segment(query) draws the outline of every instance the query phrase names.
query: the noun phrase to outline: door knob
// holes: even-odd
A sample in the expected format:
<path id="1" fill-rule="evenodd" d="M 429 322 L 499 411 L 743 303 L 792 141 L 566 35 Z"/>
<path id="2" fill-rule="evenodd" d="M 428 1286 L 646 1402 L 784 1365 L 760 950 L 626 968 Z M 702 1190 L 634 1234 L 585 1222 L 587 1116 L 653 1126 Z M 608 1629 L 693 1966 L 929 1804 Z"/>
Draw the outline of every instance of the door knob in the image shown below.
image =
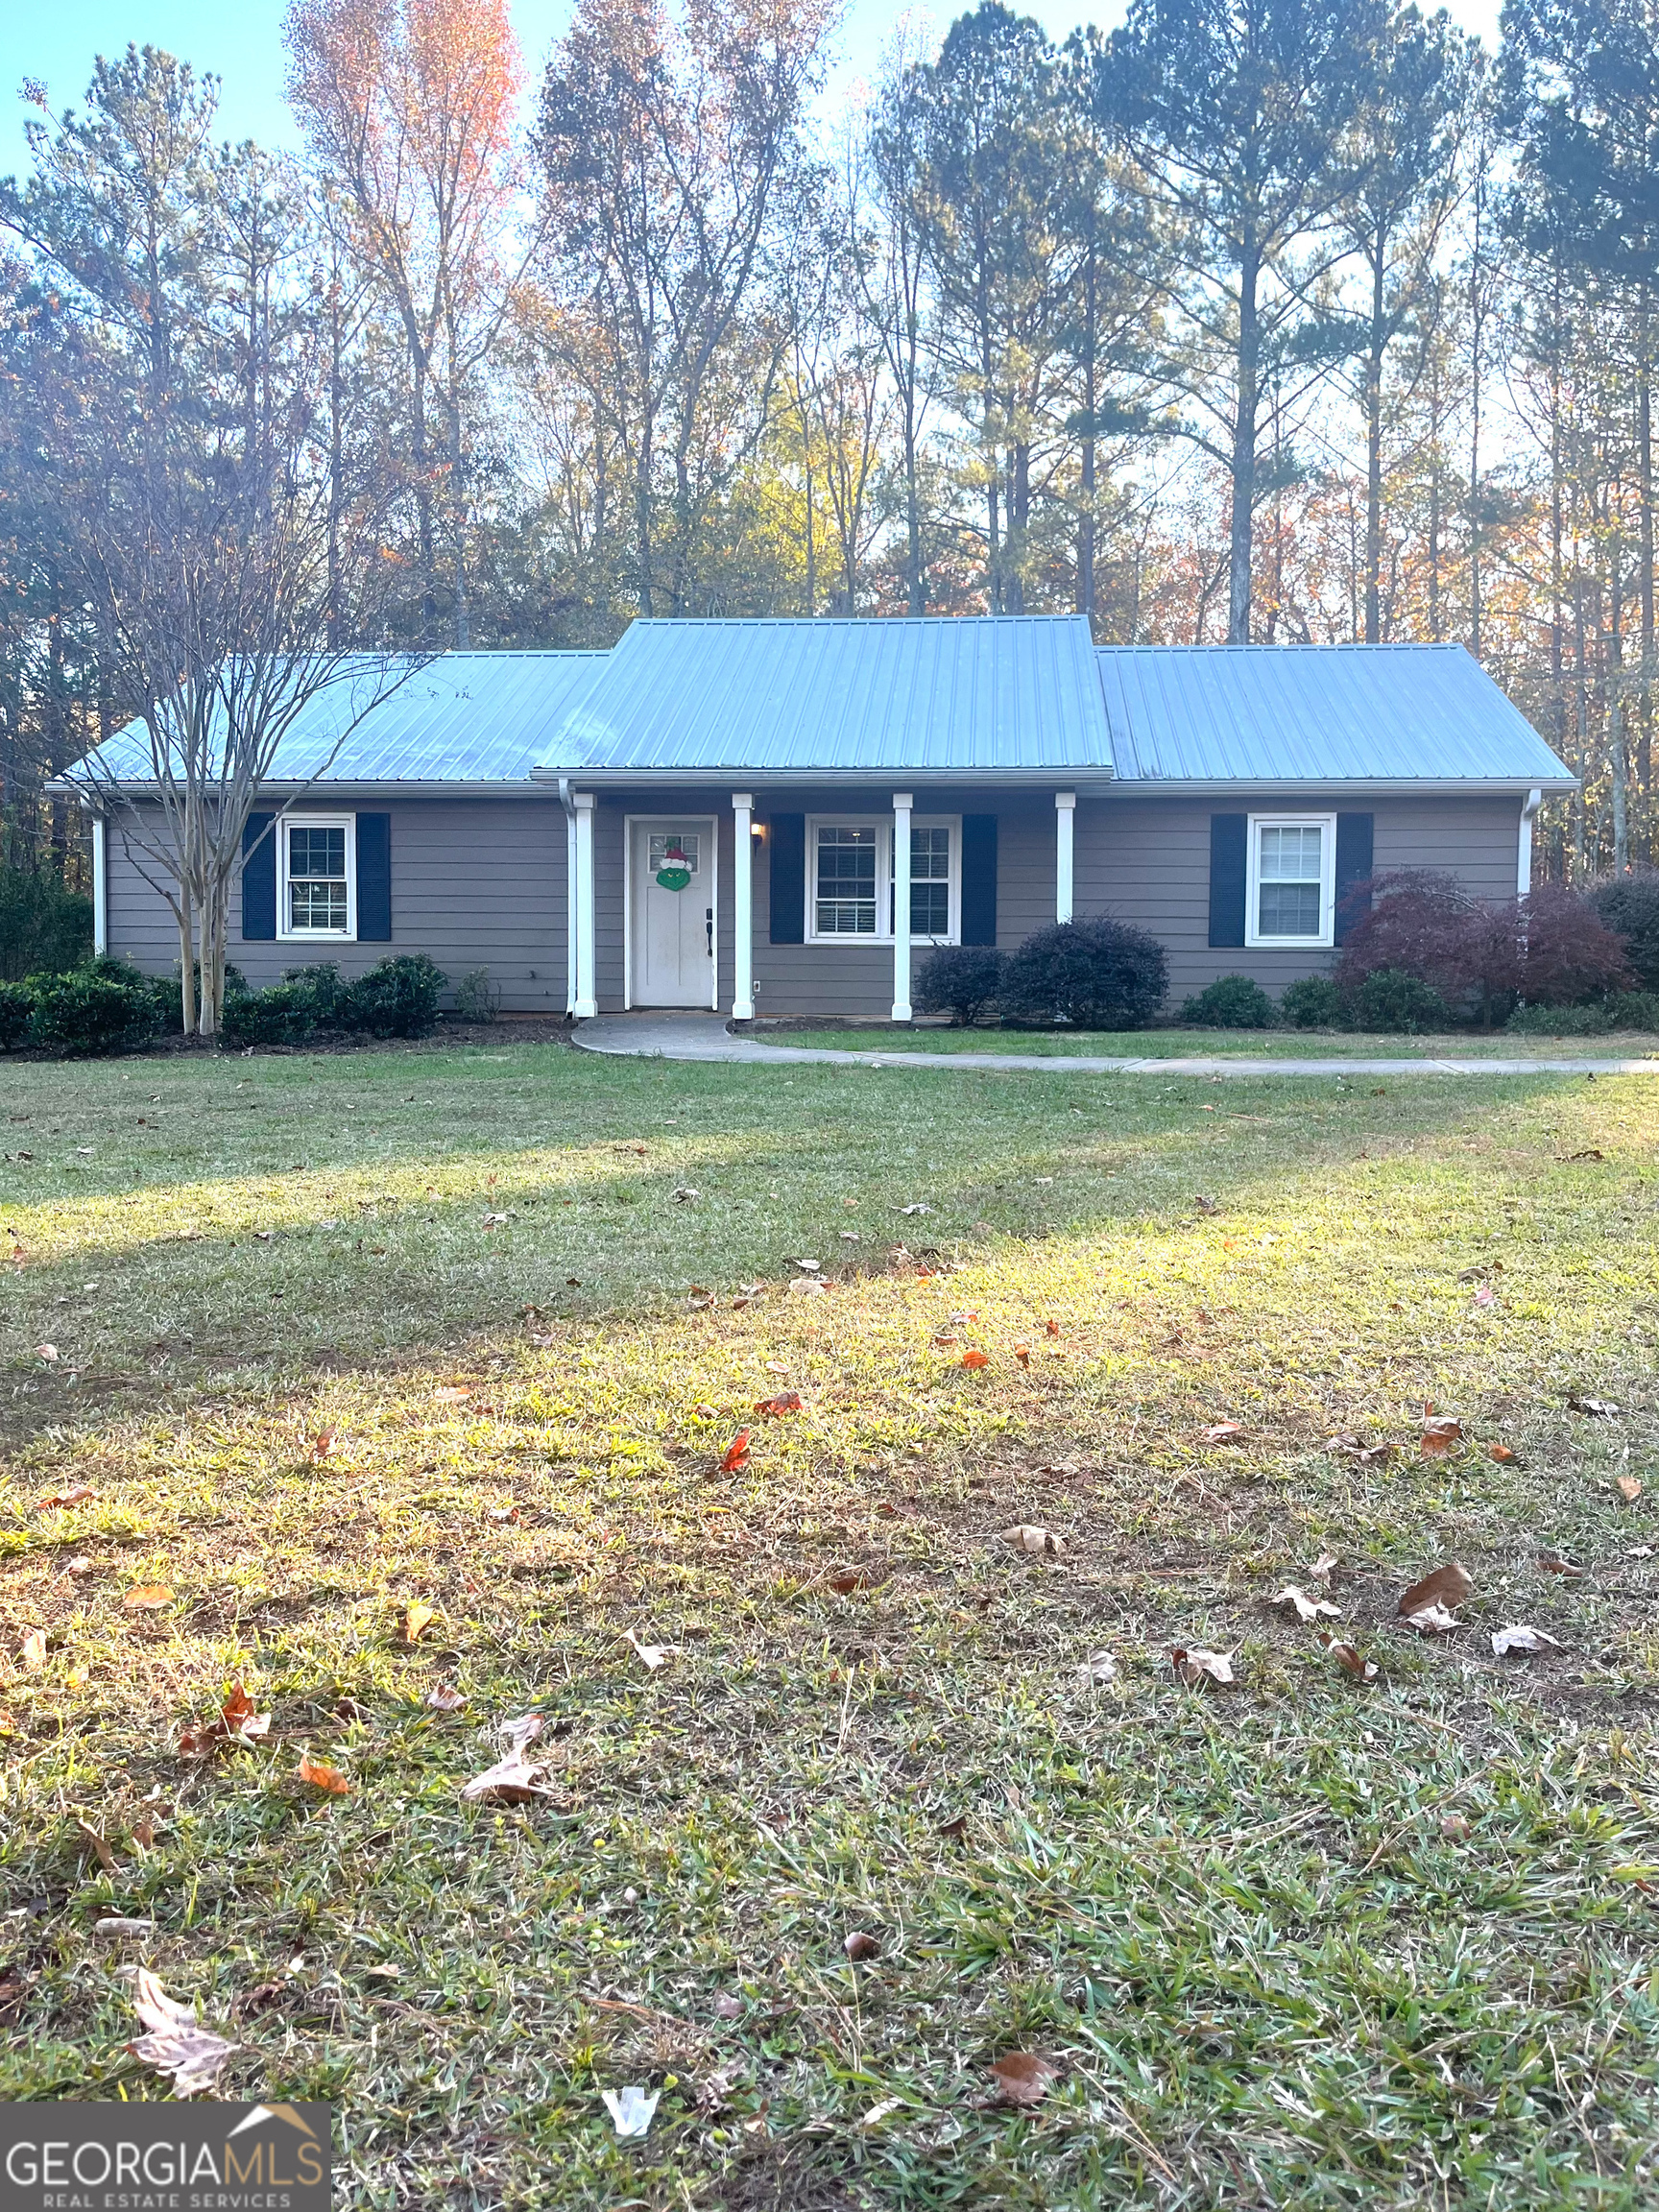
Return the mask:
<path id="1" fill-rule="evenodd" d="M 711 905 L 706 909 L 706 923 L 707 950 L 709 957 L 713 956 L 714 912 Z"/>

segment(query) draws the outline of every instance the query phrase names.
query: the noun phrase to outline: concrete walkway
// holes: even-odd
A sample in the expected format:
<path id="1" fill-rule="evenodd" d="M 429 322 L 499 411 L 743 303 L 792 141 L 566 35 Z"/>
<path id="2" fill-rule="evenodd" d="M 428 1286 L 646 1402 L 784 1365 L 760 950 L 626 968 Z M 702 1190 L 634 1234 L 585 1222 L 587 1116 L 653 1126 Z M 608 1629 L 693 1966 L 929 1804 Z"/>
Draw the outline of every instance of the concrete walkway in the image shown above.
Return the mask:
<path id="1" fill-rule="evenodd" d="M 572 1039 L 578 1047 L 605 1054 L 658 1057 L 689 1062 L 766 1064 L 800 1063 L 889 1069 L 913 1068 L 1075 1074 L 1120 1073 L 1213 1076 L 1404 1075 L 1417 1073 L 1508 1075 L 1536 1073 L 1659 1075 L 1659 1059 L 1565 1058 L 1282 1058 L 1247 1056 L 1172 1058 L 1039 1055 L 1009 1052 L 939 1053 L 906 1049 L 886 1053 L 771 1045 L 730 1033 L 721 1016 L 710 1013 L 639 1013 L 593 1018 L 579 1024 Z"/>

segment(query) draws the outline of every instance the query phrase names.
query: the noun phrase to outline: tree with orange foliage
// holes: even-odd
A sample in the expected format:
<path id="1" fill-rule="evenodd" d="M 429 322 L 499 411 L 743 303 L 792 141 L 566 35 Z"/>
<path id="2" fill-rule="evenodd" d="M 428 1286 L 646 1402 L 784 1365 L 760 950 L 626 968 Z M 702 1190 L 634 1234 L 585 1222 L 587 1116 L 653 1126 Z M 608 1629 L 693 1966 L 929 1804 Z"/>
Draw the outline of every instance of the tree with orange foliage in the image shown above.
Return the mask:
<path id="1" fill-rule="evenodd" d="M 373 273 L 401 329 L 407 358 L 411 468 L 422 575 L 422 628 L 429 633 L 437 619 L 436 512 L 447 530 L 453 643 L 469 643 L 468 548 L 469 514 L 468 411 L 473 386 L 541 235 L 520 201 L 513 127 L 524 70 L 505 0 L 290 0 L 283 32 L 290 60 L 287 87 L 319 170 L 339 189 L 349 210 L 357 252 Z"/>

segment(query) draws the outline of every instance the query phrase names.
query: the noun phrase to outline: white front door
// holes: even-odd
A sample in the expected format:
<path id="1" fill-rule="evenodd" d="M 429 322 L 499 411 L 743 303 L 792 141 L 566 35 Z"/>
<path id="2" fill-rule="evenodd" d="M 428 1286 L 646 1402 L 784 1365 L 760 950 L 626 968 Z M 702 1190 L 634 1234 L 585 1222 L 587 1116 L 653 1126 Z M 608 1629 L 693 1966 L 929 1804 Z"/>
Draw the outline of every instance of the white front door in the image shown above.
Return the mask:
<path id="1" fill-rule="evenodd" d="M 630 827 L 630 1004 L 644 1006 L 712 1006 L 715 1002 L 714 958 L 715 887 L 714 820 L 698 817 L 634 818 Z"/>

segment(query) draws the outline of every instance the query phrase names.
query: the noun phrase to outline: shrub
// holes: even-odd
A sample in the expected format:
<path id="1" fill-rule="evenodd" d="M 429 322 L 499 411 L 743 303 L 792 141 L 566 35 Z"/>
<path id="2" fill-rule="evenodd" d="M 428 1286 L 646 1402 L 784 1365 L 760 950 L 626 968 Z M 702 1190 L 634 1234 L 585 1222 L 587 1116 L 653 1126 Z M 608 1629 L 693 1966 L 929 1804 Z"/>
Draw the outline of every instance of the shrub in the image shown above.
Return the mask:
<path id="1" fill-rule="evenodd" d="M 1344 1021 L 1345 1009 L 1341 992 L 1330 976 L 1311 976 L 1298 979 L 1286 987 L 1281 998 L 1279 1010 L 1282 1019 L 1297 1028 L 1336 1027 Z"/>
<path id="2" fill-rule="evenodd" d="M 956 1025 L 971 1025 L 984 1015 L 1001 991 L 1006 966 L 1005 956 L 993 947 L 938 947 L 924 959 L 918 971 L 913 993 L 916 1008 L 925 1013 L 948 1012 Z"/>
<path id="3" fill-rule="evenodd" d="M 1419 977 L 1402 970 L 1379 969 L 1365 975 L 1346 999 L 1352 1023 L 1357 1029 L 1411 1033 L 1447 1027 L 1450 1018 L 1445 1001 L 1433 988 Z"/>
<path id="4" fill-rule="evenodd" d="M 1519 976 L 1522 995 L 1528 1004 L 1575 1005 L 1623 987 L 1636 980 L 1623 939 L 1608 926 L 1591 901 L 1560 884 L 1541 884 L 1521 903 Z"/>
<path id="5" fill-rule="evenodd" d="M 416 1038 L 430 1034 L 437 1022 L 438 1002 L 447 979 L 426 953 L 390 956 L 347 986 L 335 1018 L 341 1026 L 379 1037 Z"/>
<path id="6" fill-rule="evenodd" d="M 1202 991 L 1188 999 L 1181 1008 L 1179 1019 L 1185 1023 L 1240 1029 L 1263 1029 L 1273 1026 L 1275 1018 L 1274 1004 L 1264 990 L 1252 979 L 1241 974 L 1230 974 L 1215 979 Z"/>
<path id="7" fill-rule="evenodd" d="M 1521 1035 L 1563 1037 L 1604 1035 L 1616 1025 L 1609 1005 L 1558 1006 L 1524 1004 L 1514 1009 L 1504 1025 L 1507 1032 Z"/>
<path id="8" fill-rule="evenodd" d="M 33 1010 L 33 994 L 24 984 L 15 982 L 0 982 L 0 1051 L 12 1051 L 24 1042 Z"/>
<path id="9" fill-rule="evenodd" d="M 1164 946 L 1146 932 L 1105 915 L 1086 921 L 1051 926 L 1029 936 L 1006 962 L 1002 998 L 1004 1010 L 1030 1022 L 1063 1021 L 1078 1027 L 1112 1029 L 1142 1027 L 1155 1017 L 1166 993 L 1167 958 Z"/>
<path id="10" fill-rule="evenodd" d="M 1600 921 L 1623 940 L 1631 970 L 1645 991 L 1659 991 L 1659 871 L 1642 871 L 1619 877 L 1593 889 L 1589 899 Z"/>
<path id="11" fill-rule="evenodd" d="M 221 1017 L 220 1036 L 226 1044 L 236 1047 L 300 1044 L 312 1037 L 317 1027 L 313 996 L 302 982 L 285 981 L 261 991 L 227 996 Z"/>
<path id="12" fill-rule="evenodd" d="M 154 981 L 118 962 L 103 960 L 62 974 L 31 976 L 27 985 L 32 1003 L 27 1043 L 72 1056 L 94 1056 L 136 1049 L 149 1042 L 156 1033 L 160 1022 Z"/>
<path id="13" fill-rule="evenodd" d="M 1606 1002 L 1614 1028 L 1659 1032 L 1659 992 L 1647 990 L 1613 994 Z"/>
<path id="14" fill-rule="evenodd" d="M 498 1010 L 499 995 L 492 984 L 487 968 L 481 967 L 464 974 L 455 986 L 454 1002 L 456 1018 L 469 1022 L 488 1023 L 494 1022 Z"/>
<path id="15" fill-rule="evenodd" d="M 36 973 L 58 974 L 74 970 L 90 956 L 93 935 L 93 910 L 90 899 L 66 889 L 56 874 L 0 867 L 0 976 L 12 981 Z"/>
<path id="16" fill-rule="evenodd" d="M 344 1009 L 349 989 L 335 962 L 319 962 L 286 968 L 282 971 L 281 987 L 291 987 L 297 995 L 297 1000 L 309 1008 L 313 1028 L 326 1028 L 347 1025 Z"/>

